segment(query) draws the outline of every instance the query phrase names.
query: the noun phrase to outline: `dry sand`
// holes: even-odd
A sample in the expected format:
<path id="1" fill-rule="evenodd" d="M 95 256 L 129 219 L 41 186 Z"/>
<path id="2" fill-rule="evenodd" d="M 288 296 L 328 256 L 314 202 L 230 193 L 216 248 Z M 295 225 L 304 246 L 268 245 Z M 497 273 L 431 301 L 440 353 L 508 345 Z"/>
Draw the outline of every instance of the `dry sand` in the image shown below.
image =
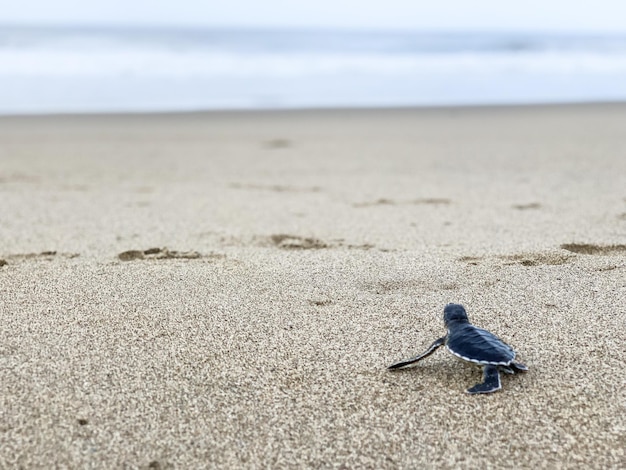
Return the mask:
<path id="1" fill-rule="evenodd" d="M 223 113 L 162 115 L 0 118 L 0 389 L 0 468 L 626 468 L 626 104 L 556 107 Z M 446 302 L 464 303 L 473 322 L 494 332 L 516 348 L 529 373 L 504 377 L 501 392 L 472 397 L 463 391 L 480 380 L 480 371 L 441 350 L 409 371 L 390 373 L 385 366 L 420 351 L 444 333 L 441 317 Z"/>

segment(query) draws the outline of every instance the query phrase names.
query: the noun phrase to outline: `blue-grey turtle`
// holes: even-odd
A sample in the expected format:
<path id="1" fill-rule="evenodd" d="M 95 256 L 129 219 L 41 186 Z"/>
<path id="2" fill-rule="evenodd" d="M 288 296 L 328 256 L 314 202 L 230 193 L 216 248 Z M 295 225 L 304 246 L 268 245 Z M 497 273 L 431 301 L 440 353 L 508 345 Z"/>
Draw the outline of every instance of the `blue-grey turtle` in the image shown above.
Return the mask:
<path id="1" fill-rule="evenodd" d="M 444 309 L 444 322 L 448 332 L 444 337 L 438 339 L 423 353 L 407 360 L 392 364 L 389 369 L 401 369 L 414 366 L 417 362 L 433 353 L 438 347 L 445 345 L 452 354 L 463 360 L 477 364 L 483 367 L 483 382 L 475 385 L 466 391 L 471 394 L 495 392 L 501 388 L 500 377 L 500 371 L 511 374 L 528 370 L 527 366 L 519 362 L 514 361 L 516 353 L 512 348 L 490 332 L 475 326 L 470 323 L 464 307 L 458 304 L 448 304 Z"/>

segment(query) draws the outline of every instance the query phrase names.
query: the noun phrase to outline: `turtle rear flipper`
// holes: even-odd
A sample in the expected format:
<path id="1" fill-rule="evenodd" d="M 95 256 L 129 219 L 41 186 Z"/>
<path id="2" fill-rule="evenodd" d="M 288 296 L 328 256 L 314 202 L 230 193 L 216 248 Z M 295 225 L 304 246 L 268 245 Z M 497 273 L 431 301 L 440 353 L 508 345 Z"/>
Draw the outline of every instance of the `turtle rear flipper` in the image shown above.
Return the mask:
<path id="1" fill-rule="evenodd" d="M 500 365 L 499 368 L 501 372 L 504 372 L 508 374 L 515 374 L 520 372 L 524 372 L 528 370 L 527 366 L 521 363 L 511 362 L 510 364 L 506 366 L 504 365 Z"/>
<path id="2" fill-rule="evenodd" d="M 483 368 L 483 382 L 476 385 L 466 390 L 470 394 L 489 393 L 494 392 L 501 388 L 500 377 L 498 366 L 494 365 L 485 365 Z"/>
<path id="3" fill-rule="evenodd" d="M 392 370 L 397 369 L 407 368 L 412 366 L 420 360 L 428 356 L 433 353 L 436 349 L 444 344 L 447 336 L 443 336 L 445 337 L 440 338 L 433 342 L 427 350 L 423 353 L 419 355 L 409 359 L 392 364 L 387 368 Z"/>

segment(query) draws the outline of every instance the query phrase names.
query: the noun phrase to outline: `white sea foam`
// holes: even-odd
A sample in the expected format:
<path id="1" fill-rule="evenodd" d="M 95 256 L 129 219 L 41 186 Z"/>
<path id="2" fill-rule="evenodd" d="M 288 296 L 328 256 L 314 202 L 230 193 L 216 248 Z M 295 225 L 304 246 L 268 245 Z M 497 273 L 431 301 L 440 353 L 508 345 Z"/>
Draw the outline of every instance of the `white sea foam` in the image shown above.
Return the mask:
<path id="1" fill-rule="evenodd" d="M 534 101 L 625 100 L 626 92 L 626 38 L 614 37 L 599 38 L 479 34 L 457 35 L 223 31 L 176 31 L 58 30 L 30 28 L 4 28 L 0 33 L 0 112 L 92 111 L 303 106 L 348 106 L 519 103 Z"/>
<path id="2" fill-rule="evenodd" d="M 400 55 L 388 56 L 377 54 L 284 54 L 262 53 L 257 54 L 212 52 L 188 52 L 174 53 L 167 51 L 141 50 L 105 50 L 94 52 L 43 50 L 24 51 L 12 50 L 0 50 L 0 76 L 57 77 L 77 78 L 82 77 L 120 77 L 128 75 L 147 77 L 209 77 L 216 76 L 259 77 L 304 77 L 316 74 L 363 73 L 378 75 L 391 75 L 412 73 L 463 72 L 494 74 L 511 71 L 522 73 L 574 73 L 621 74 L 626 72 L 626 54 L 562 53 L 558 52 L 520 53 L 512 55 L 501 53 L 479 53 Z"/>

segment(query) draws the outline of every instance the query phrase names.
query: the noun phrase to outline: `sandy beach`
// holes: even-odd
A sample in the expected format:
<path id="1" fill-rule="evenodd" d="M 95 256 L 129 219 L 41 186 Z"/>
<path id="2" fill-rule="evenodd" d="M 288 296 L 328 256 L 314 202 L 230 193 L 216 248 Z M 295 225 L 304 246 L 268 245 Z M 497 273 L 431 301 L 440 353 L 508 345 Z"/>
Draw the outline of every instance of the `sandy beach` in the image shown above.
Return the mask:
<path id="1" fill-rule="evenodd" d="M 626 104 L 419 109 L 191 113 L 184 114 L 0 117 L 0 468 L 581 468 L 626 468 Z M 408 371 L 389 372 L 387 365 L 420 352 L 445 333 L 441 315 L 447 302 L 463 303 L 474 324 L 492 331 L 513 346 L 530 371 L 502 378 L 503 389 L 490 395 L 467 395 L 464 390 L 481 380 L 481 369 L 461 362 L 443 349 Z"/>

